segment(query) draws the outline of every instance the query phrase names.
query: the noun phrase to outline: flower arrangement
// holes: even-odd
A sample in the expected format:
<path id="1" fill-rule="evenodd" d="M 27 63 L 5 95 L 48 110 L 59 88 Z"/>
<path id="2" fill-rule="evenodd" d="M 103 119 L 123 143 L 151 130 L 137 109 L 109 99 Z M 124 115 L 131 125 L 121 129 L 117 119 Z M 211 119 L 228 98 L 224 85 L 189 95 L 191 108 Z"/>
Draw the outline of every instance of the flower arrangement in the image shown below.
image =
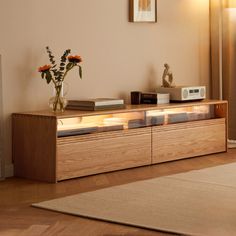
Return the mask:
<path id="1" fill-rule="evenodd" d="M 63 83 L 68 72 L 74 68 L 74 67 L 78 67 L 79 75 L 79 76 L 82 80 L 82 68 L 80 64 L 82 60 L 81 56 L 77 55 L 73 56 L 74 55 L 70 55 L 71 51 L 70 49 L 65 50 L 60 60 L 60 64 L 58 67 L 57 65 L 53 55 L 49 47 L 45 47 L 48 54 L 51 65 L 45 65 L 41 67 L 38 68 L 38 72 L 42 73 L 41 74 L 42 79 L 45 79 L 48 85 L 51 81 L 54 85 L 55 91 L 55 97 L 51 98 L 50 100 L 50 104 L 54 112 L 57 111 L 64 111 L 66 104 L 67 106 L 67 102 L 66 100 L 61 93 L 62 93 L 62 89 Z"/>

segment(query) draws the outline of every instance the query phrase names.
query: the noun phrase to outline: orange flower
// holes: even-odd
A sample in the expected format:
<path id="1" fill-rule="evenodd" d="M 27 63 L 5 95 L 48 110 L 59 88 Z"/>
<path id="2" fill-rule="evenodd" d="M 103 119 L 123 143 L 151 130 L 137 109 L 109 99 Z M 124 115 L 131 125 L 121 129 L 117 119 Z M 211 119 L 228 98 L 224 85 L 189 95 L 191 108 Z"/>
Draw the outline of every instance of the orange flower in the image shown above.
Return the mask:
<path id="1" fill-rule="evenodd" d="M 74 63 L 78 63 L 82 62 L 82 60 L 81 56 L 77 55 L 73 56 L 68 56 L 69 63 L 70 62 Z"/>
<path id="2" fill-rule="evenodd" d="M 48 71 L 51 67 L 50 65 L 45 65 L 43 66 L 38 68 L 39 73 L 40 72 L 44 72 Z"/>

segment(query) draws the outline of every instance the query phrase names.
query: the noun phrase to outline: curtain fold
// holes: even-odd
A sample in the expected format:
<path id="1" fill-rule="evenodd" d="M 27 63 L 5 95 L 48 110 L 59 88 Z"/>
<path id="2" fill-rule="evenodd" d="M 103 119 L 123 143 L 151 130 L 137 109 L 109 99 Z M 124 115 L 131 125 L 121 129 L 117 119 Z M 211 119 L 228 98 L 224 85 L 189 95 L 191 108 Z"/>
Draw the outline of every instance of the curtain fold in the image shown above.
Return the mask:
<path id="1" fill-rule="evenodd" d="M 0 57 L 0 179 L 4 177 L 4 162 L 3 155 L 4 157 L 3 152 L 3 109 L 2 92 L 2 71 L 1 54 Z"/>
<path id="2" fill-rule="evenodd" d="M 210 84 L 211 86 L 210 93 L 211 91 L 210 97 L 213 99 L 221 99 L 222 97 L 222 89 L 221 85 L 222 81 L 222 60 L 221 62 L 222 56 L 222 11 L 223 7 L 222 2 L 221 0 L 210 0 L 210 42 L 211 48 L 210 46 L 211 53 L 210 57 L 211 65 L 211 80 Z"/>
<path id="3" fill-rule="evenodd" d="M 229 105 L 228 116 L 228 138 L 232 140 L 236 140 L 236 9 L 229 8 L 231 3 L 227 0 L 210 0 L 210 12 L 211 54 L 211 98 L 216 99 L 221 99 L 228 100 Z"/>

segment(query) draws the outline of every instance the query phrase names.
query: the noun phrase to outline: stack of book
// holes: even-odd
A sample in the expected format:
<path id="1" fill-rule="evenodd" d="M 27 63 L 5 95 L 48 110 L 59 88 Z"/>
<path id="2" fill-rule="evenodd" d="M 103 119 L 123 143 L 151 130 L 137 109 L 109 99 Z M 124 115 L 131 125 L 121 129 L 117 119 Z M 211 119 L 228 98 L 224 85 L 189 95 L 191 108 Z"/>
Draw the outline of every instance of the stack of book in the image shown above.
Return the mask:
<path id="1" fill-rule="evenodd" d="M 96 99 L 78 100 L 69 100 L 66 109 L 88 110 L 91 111 L 103 110 L 116 109 L 121 109 L 125 107 L 123 99 L 105 98 L 94 98 Z"/>

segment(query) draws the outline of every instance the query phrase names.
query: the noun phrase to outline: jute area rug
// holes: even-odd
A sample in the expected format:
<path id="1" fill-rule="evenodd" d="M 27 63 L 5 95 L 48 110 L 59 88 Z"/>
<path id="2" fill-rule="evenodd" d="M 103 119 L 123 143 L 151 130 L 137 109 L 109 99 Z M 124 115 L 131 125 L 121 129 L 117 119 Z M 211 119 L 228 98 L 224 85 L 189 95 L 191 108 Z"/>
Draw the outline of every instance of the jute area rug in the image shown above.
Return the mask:
<path id="1" fill-rule="evenodd" d="M 236 235 L 236 163 L 234 163 L 205 169 L 146 180 L 108 188 L 91 192 L 84 193 L 43 202 L 35 204 L 33 206 L 65 213 L 113 222 L 150 229 L 176 233 L 187 235 L 221 236 Z"/>

